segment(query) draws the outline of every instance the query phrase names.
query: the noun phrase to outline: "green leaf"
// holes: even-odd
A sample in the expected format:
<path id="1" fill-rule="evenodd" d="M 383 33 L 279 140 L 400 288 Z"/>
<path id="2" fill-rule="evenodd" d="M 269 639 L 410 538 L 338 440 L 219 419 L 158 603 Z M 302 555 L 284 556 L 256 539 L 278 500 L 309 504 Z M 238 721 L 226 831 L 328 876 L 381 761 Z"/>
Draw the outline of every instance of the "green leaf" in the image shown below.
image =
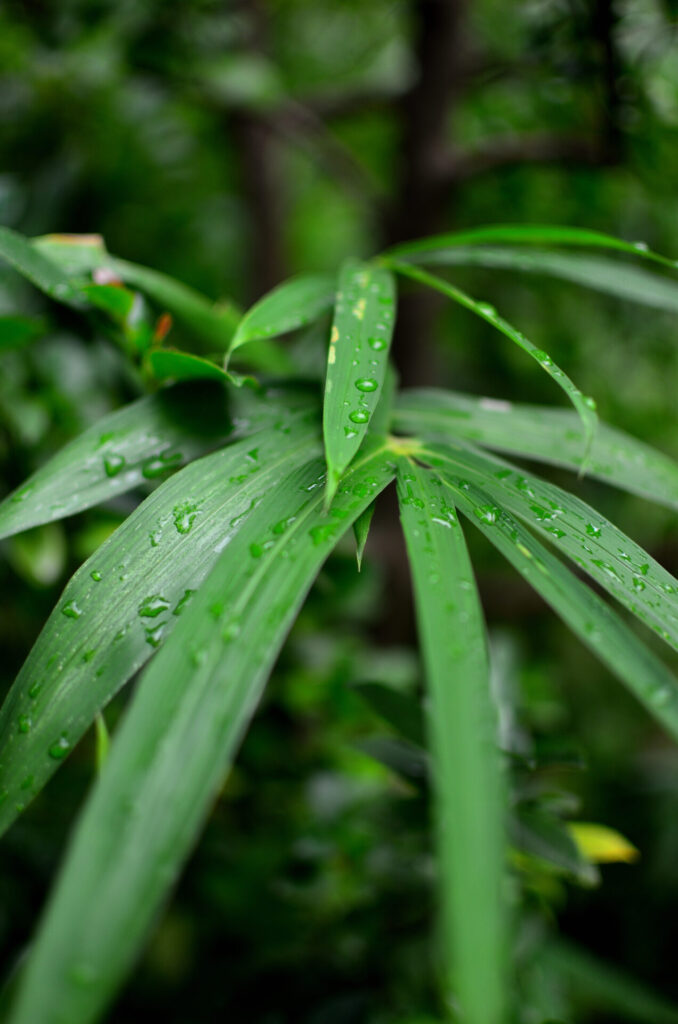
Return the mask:
<path id="1" fill-rule="evenodd" d="M 379 401 L 386 370 L 395 317 L 395 283 L 389 272 L 369 264 L 349 261 L 343 266 L 339 276 L 335 309 L 328 353 L 323 420 L 325 450 L 328 469 L 326 500 L 329 504 L 343 473 L 360 447 Z"/>
<path id="2" fill-rule="evenodd" d="M 509 513 L 495 503 L 485 489 L 469 481 L 466 473 L 461 477 L 446 470 L 437 469 L 450 498 L 488 539 L 516 568 L 573 631 L 627 687 L 630 691 L 667 730 L 674 738 L 678 740 L 678 681 L 660 659 L 632 633 L 627 624 L 615 612 Z"/>
<path id="3" fill-rule="evenodd" d="M 572 494 L 498 458 L 470 448 L 432 445 L 427 446 L 427 458 L 463 478 L 471 480 L 486 491 L 492 501 L 521 518 L 553 544 L 666 642 L 678 651 L 678 581 L 642 548 L 598 512 Z"/>
<path id="4" fill-rule="evenodd" d="M 209 347 L 222 351 L 227 349 L 241 315 L 239 310 L 231 302 L 215 303 L 188 286 L 162 273 L 110 255 L 106 250 L 100 236 L 84 235 L 47 235 L 33 240 L 32 249 L 62 267 L 68 275 L 79 277 L 98 269 L 107 270 L 115 277 L 143 292 L 164 310 L 168 311 L 181 322 Z"/>
<path id="5" fill-rule="evenodd" d="M 116 735 L 107 762 L 79 820 L 66 861 L 27 965 L 10 1020 L 12 1024 L 62 1024 L 87 1024 L 97 1018 L 132 965 L 159 906 L 176 877 L 222 783 L 284 639 L 320 567 L 345 530 L 394 475 L 385 449 L 373 445 L 348 477 L 329 516 L 322 511 L 323 464 L 319 459 L 290 474 L 281 472 L 243 527 L 237 532 L 181 618 L 171 638 L 151 664 Z"/>
<path id="6" fill-rule="evenodd" d="M 398 397 L 392 424 L 395 430 L 443 440 L 461 437 L 494 449 L 577 470 L 582 468 L 582 452 L 585 440 L 578 415 L 568 410 L 519 404 L 434 389 L 404 390 Z M 617 487 L 678 510 L 678 464 L 661 452 L 610 426 L 600 422 L 586 466 L 589 474 Z"/>
<path id="7" fill-rule="evenodd" d="M 405 739 L 416 746 L 425 748 L 426 744 L 424 715 L 420 701 L 411 694 L 401 692 L 391 686 L 375 682 L 356 683 L 353 688 L 372 710 L 392 726 Z"/>
<path id="8" fill-rule="evenodd" d="M 84 305 L 83 300 L 67 275 L 53 262 L 34 248 L 27 238 L 5 227 L 0 226 L 0 258 L 5 260 L 40 290 L 56 301 L 80 308 Z"/>
<path id="9" fill-rule="evenodd" d="M 33 342 L 46 333 L 47 327 L 46 321 L 42 318 L 17 315 L 1 315 L 0 320 L 0 352 L 12 349 L 21 348 Z"/>
<path id="10" fill-rule="evenodd" d="M 0 830 L 4 829 L 36 794 L 93 721 L 96 714 L 171 633 L 221 552 L 232 540 L 267 494 L 274 493 L 280 476 L 308 458 L 320 446 L 307 412 L 288 416 L 285 430 L 269 428 L 189 465 L 157 489 L 73 576 L 25 662 L 0 712 Z"/>
<path id="11" fill-rule="evenodd" d="M 461 245 L 512 243 L 527 245 L 558 245 L 608 249 L 616 250 L 649 260 L 674 269 L 678 262 L 651 252 L 644 242 L 628 242 L 603 233 L 566 226 L 540 225 L 508 225 L 487 226 L 460 232 L 440 235 L 404 243 L 393 248 L 386 254 L 400 259 L 427 253 L 439 252 L 448 248 Z"/>
<path id="12" fill-rule="evenodd" d="M 218 447 L 226 441 L 249 433 L 280 415 L 282 407 L 309 403 L 304 393 L 271 389 L 259 399 L 250 392 L 228 394 L 212 384 L 193 383 L 166 389 L 123 408 L 103 418 L 64 447 L 0 505 L 0 537 L 5 537 L 37 525 L 64 518 L 139 486 L 162 479 L 188 461 Z M 289 393 L 289 401 L 280 396 Z"/>
<path id="13" fill-rule="evenodd" d="M 360 515 L 354 524 L 353 530 L 356 542 L 356 555 L 358 571 L 361 571 L 363 556 L 369 533 L 372 518 L 374 513 L 375 507 L 374 502 Z"/>
<path id="14" fill-rule="evenodd" d="M 212 361 L 192 354 L 169 348 L 154 348 L 147 353 L 145 362 L 151 374 L 158 380 L 162 381 L 213 380 L 219 381 L 223 384 L 230 383 L 240 387 L 245 378 L 228 373 Z M 256 386 L 254 378 L 246 379 Z"/>
<path id="15" fill-rule="evenodd" d="M 403 462 L 398 471 L 398 496 L 415 591 L 418 625 L 430 696 L 428 723 L 437 814 L 437 835 L 446 959 L 446 982 L 455 993 L 467 1024 L 497 1024 L 505 1019 L 507 928 L 504 894 L 504 800 L 495 709 L 492 702 L 483 617 L 462 530 L 438 478 L 428 470 Z"/>
<path id="16" fill-rule="evenodd" d="M 629 301 L 674 312 L 678 311 L 678 283 L 656 273 L 613 259 L 568 254 L 555 251 L 505 247 L 495 248 L 480 246 L 454 246 L 438 251 L 423 253 L 420 258 L 429 265 L 462 266 L 477 266 L 518 271 L 558 278 Z M 415 263 L 418 257 L 412 256 Z"/>
<path id="17" fill-rule="evenodd" d="M 596 958 L 585 949 L 558 939 L 545 945 L 536 959 L 538 967 L 555 970 L 561 984 L 565 982 L 575 1005 L 613 1014 L 615 1018 L 647 1024 L 678 1024 L 678 1007 L 635 978 L 611 964 Z M 595 1019 L 588 1013 L 588 1019 Z"/>
<path id="18" fill-rule="evenodd" d="M 109 753 L 110 745 L 110 736 L 108 731 L 103 713 L 99 712 L 96 716 L 95 721 L 96 747 L 96 763 L 97 771 L 101 772 Z"/>
<path id="19" fill-rule="evenodd" d="M 582 461 L 585 468 L 588 463 L 588 459 L 595 435 L 598 422 L 593 399 L 585 395 L 557 365 L 547 353 L 536 346 L 519 331 L 500 316 L 493 307 L 486 303 L 477 301 L 448 282 L 408 264 L 389 260 L 388 264 L 394 271 L 437 290 L 477 315 L 496 328 L 536 360 L 566 394 L 581 418 L 585 433 L 585 444 L 583 450 Z"/>
<path id="20" fill-rule="evenodd" d="M 599 877 L 598 871 L 580 853 L 565 824 L 554 816 L 540 810 L 532 809 L 519 811 L 512 820 L 509 831 L 512 841 L 519 850 L 571 876 L 582 884 L 590 886 L 596 883 Z"/>
<path id="21" fill-rule="evenodd" d="M 335 294 L 335 277 L 324 273 L 291 278 L 265 295 L 247 311 L 240 322 L 229 347 L 229 356 L 236 349 L 249 342 L 272 338 L 296 329 L 313 321 L 333 305 Z"/>

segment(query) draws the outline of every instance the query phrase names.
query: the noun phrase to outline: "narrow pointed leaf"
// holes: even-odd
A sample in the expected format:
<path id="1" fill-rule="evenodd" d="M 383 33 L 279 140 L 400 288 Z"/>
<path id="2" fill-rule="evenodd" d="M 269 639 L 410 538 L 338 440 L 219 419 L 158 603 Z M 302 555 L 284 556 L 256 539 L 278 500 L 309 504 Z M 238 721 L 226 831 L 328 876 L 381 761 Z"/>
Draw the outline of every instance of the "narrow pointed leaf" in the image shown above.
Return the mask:
<path id="1" fill-rule="evenodd" d="M 437 806 L 437 827 L 447 982 L 458 1000 L 463 1018 L 469 1024 L 497 1024 L 505 1019 L 507 930 L 503 891 L 505 842 L 503 789 L 498 749 L 496 716 L 491 695 L 483 616 L 462 531 L 448 497 L 434 473 L 403 461 L 398 471 L 398 496 L 416 598 L 417 617 L 430 697 L 428 721 L 434 788 Z"/>
<path id="2" fill-rule="evenodd" d="M 439 252 L 449 247 L 464 245 L 507 243 L 530 245 L 557 245 L 616 250 L 649 260 L 674 269 L 678 265 L 676 261 L 652 252 L 644 242 L 629 242 L 603 233 L 566 226 L 544 225 L 508 225 L 487 226 L 460 232 L 440 235 L 401 244 L 389 251 L 388 256 L 393 255 L 400 259 L 429 252 Z"/>
<path id="3" fill-rule="evenodd" d="M 79 308 L 85 304 L 67 275 L 53 262 L 33 247 L 29 240 L 20 234 L 0 225 L 0 257 L 6 261 L 36 287 L 54 300 Z"/>
<path id="4" fill-rule="evenodd" d="M 189 353 L 167 348 L 155 348 L 148 352 L 146 359 L 146 364 L 149 370 L 156 379 L 160 381 L 212 380 L 219 381 L 223 384 L 229 383 L 239 387 L 246 379 L 251 385 L 258 386 L 254 378 L 245 378 L 227 372 L 215 363 L 207 359 Z"/>
<path id="5" fill-rule="evenodd" d="M 34 251 L 45 256 L 72 278 L 79 278 L 98 269 L 110 271 L 112 275 L 143 292 L 164 310 L 168 311 L 211 348 L 223 351 L 228 347 L 241 315 L 239 310 L 230 302 L 215 303 L 195 290 L 165 274 L 113 256 L 107 252 L 99 235 L 48 235 L 31 241 Z"/>
<path id="6" fill-rule="evenodd" d="M 330 502 L 342 475 L 360 447 L 380 398 L 384 381 L 395 318 L 395 287 L 392 275 L 386 270 L 365 263 L 347 262 L 340 272 L 328 354 L 323 420 L 324 443 L 328 470 L 326 500 Z"/>
<path id="7" fill-rule="evenodd" d="M 585 438 L 578 415 L 567 410 L 521 404 L 433 389 L 404 390 L 399 396 L 393 418 L 393 427 L 399 431 L 442 440 L 461 437 L 487 447 L 580 471 Z M 678 509 L 678 463 L 650 446 L 604 423 L 599 423 L 586 467 L 589 474 L 612 485 L 674 509 Z"/>
<path id="8" fill-rule="evenodd" d="M 572 630 L 621 681 L 674 738 L 678 740 L 678 681 L 662 661 L 629 630 L 629 625 L 508 512 L 497 505 L 486 491 L 463 476 L 437 468 L 450 499 L 508 560 Z"/>
<path id="9" fill-rule="evenodd" d="M 63 1024 L 86 1024 L 97 1019 L 132 965 L 159 906 L 186 859 L 256 706 L 282 643 L 307 592 L 326 557 L 353 520 L 390 480 L 394 472 L 383 449 L 373 449 L 351 473 L 331 515 L 322 513 L 323 463 L 316 459 L 290 475 L 281 475 L 224 553 L 182 617 L 172 637 L 148 669 L 114 741 L 107 762 L 81 816 L 63 868 L 28 963 L 10 1021 L 14 1024 Z"/>
<path id="10" fill-rule="evenodd" d="M 335 297 L 335 276 L 327 274 L 314 274 L 292 278 L 265 295 L 242 317 L 229 348 L 229 354 L 246 343 L 272 338 L 309 324 L 331 308 Z"/>
<path id="11" fill-rule="evenodd" d="M 391 260 L 387 263 L 397 272 L 441 292 L 493 326 L 530 355 L 558 385 L 569 398 L 580 417 L 584 428 L 585 436 L 582 458 L 586 467 L 597 426 L 597 419 L 594 400 L 584 394 L 560 368 L 547 353 L 536 346 L 524 335 L 499 315 L 493 307 L 483 302 L 478 302 L 450 283 L 417 267 Z"/>
<path id="12" fill-rule="evenodd" d="M 354 524 L 353 528 L 356 542 L 356 555 L 358 571 L 361 570 L 364 552 L 375 507 L 374 502 L 360 515 Z"/>
<path id="13" fill-rule="evenodd" d="M 5 537 L 37 525 L 61 519 L 110 499 L 141 484 L 157 481 L 194 458 L 222 445 L 226 441 L 252 432 L 280 414 L 281 409 L 308 402 L 304 393 L 271 389 L 259 398 L 250 391 L 226 393 L 213 385 L 183 384 L 142 399 L 103 418 L 67 445 L 0 504 L 0 537 Z"/>
<path id="14" fill-rule="evenodd" d="M 319 444 L 314 425 L 303 415 L 288 419 L 289 434 L 270 428 L 191 464 L 156 490 L 73 576 L 31 651 L 0 711 L 0 830 L 5 829 L 44 784 L 115 692 L 139 669 L 177 625 L 215 561 L 266 495 L 273 492 L 280 475 L 305 461 Z"/>
<path id="15" fill-rule="evenodd" d="M 412 694 L 400 692 L 391 686 L 373 682 L 354 684 L 353 688 L 372 710 L 387 722 L 409 742 L 422 749 L 426 747 L 426 736 L 424 712 L 420 701 Z"/>
<path id="16" fill-rule="evenodd" d="M 467 447 L 440 446 L 433 444 L 426 449 L 435 462 L 438 456 L 442 463 L 460 476 L 471 480 L 483 488 L 497 504 L 526 521 L 530 527 L 543 535 L 637 617 L 678 651 L 678 581 L 642 548 L 598 512 L 572 494 L 498 458 Z"/>
<path id="17" fill-rule="evenodd" d="M 415 263 L 420 259 L 428 265 L 463 266 L 480 266 L 495 269 L 505 269 L 558 278 L 628 301 L 673 312 L 678 311 L 678 282 L 661 275 L 618 260 L 530 248 L 470 246 L 452 246 L 448 248 L 411 257 Z"/>

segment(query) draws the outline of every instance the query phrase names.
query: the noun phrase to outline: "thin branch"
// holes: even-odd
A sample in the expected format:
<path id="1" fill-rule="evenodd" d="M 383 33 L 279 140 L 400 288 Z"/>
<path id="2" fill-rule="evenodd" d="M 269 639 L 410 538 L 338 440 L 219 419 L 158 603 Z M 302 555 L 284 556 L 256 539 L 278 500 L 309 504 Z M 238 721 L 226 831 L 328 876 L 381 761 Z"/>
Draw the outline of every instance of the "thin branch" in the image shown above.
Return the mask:
<path id="1" fill-rule="evenodd" d="M 511 136 L 490 139 L 486 145 L 465 153 L 447 154 L 439 160 L 437 170 L 438 182 L 447 186 L 456 186 L 480 175 L 522 165 L 555 163 L 595 167 L 607 166 L 617 161 L 616 151 L 606 146 L 603 139 L 549 134 L 529 136 Z"/>

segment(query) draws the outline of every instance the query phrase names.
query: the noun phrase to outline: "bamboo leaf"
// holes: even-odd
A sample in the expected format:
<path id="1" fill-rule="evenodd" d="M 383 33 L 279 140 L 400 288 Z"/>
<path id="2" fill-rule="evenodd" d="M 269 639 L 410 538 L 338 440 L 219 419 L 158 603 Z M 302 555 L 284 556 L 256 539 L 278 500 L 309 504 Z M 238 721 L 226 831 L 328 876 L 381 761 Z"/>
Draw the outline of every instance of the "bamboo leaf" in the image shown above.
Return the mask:
<path id="1" fill-rule="evenodd" d="M 645 242 L 629 242 L 603 233 L 566 226 L 524 224 L 520 225 L 507 224 L 486 226 L 465 231 L 440 235 L 404 243 L 393 248 L 386 254 L 400 259 L 431 252 L 439 252 L 450 247 L 465 245 L 508 243 L 528 245 L 556 245 L 611 249 L 633 255 L 675 269 L 678 262 L 650 251 Z"/>
<path id="2" fill-rule="evenodd" d="M 471 1024 L 497 1024 L 505 1019 L 506 917 L 502 891 L 504 870 L 504 800 L 497 740 L 496 716 L 491 696 L 483 618 L 463 535 L 454 511 L 436 475 L 404 462 L 398 470 L 398 498 L 413 578 L 420 636 L 430 696 L 428 723 L 437 813 L 437 835 L 446 959 L 446 981 L 456 993 L 464 1020 Z"/>
<path id="3" fill-rule="evenodd" d="M 531 248 L 493 247 L 479 246 L 451 246 L 445 249 L 411 256 L 414 263 L 420 259 L 428 265 L 463 266 L 480 266 L 495 269 L 512 270 L 562 279 L 628 301 L 673 312 L 678 311 L 678 283 L 668 278 L 619 260 Z"/>
<path id="4" fill-rule="evenodd" d="M 325 450 L 328 469 L 326 503 L 330 503 L 342 475 L 361 445 L 382 392 L 395 317 L 395 287 L 392 275 L 387 271 L 365 263 L 347 262 L 340 272 L 328 353 L 323 420 Z"/>
<path id="5" fill-rule="evenodd" d="M 428 455 L 436 464 L 438 459 L 453 472 L 472 480 L 486 491 L 492 500 L 522 519 L 553 544 L 673 648 L 678 650 L 678 581 L 642 548 L 598 512 L 571 493 L 489 454 L 462 447 L 453 448 L 432 444 L 427 449 Z"/>
<path id="6" fill-rule="evenodd" d="M 189 353 L 167 348 L 154 348 L 147 353 L 145 363 L 151 374 L 159 381 L 213 380 L 241 387 L 246 383 L 256 389 L 260 386 L 255 379 L 227 372 L 210 360 Z"/>
<path id="7" fill-rule="evenodd" d="M 493 307 L 486 303 L 476 301 L 450 283 L 416 267 L 390 260 L 386 263 L 395 271 L 418 282 L 439 291 L 488 322 L 535 359 L 539 364 L 567 395 L 579 415 L 584 428 L 585 438 L 582 461 L 585 468 L 588 463 L 588 459 L 597 428 L 597 420 L 595 401 L 589 396 L 585 396 L 581 391 L 553 360 L 547 353 L 536 346 L 519 331 L 499 315 Z"/>
<path id="8" fill-rule="evenodd" d="M 32 240 L 32 249 L 65 269 L 66 274 L 77 278 L 97 270 L 102 270 L 143 292 L 163 309 L 168 311 L 211 348 L 222 351 L 227 348 L 240 318 L 240 311 L 230 302 L 214 303 L 197 291 L 165 274 L 113 256 L 108 253 L 100 236 L 92 235 L 49 235 Z"/>
<path id="9" fill-rule="evenodd" d="M 469 519 L 515 567 L 583 642 L 620 679 L 656 720 L 660 722 L 674 738 L 678 740 L 678 682 L 663 662 L 631 632 L 627 624 L 615 612 L 509 513 L 494 503 L 487 491 L 464 477 L 438 468 L 441 479 L 451 498 Z"/>
<path id="10" fill-rule="evenodd" d="M 188 461 L 240 436 L 250 433 L 280 415 L 281 409 L 308 403 L 305 393 L 272 388 L 258 399 L 251 391 L 227 393 L 211 384 L 193 383 L 166 389 L 123 408 L 103 418 L 67 445 L 0 504 L 0 537 L 6 537 L 34 526 L 63 518 L 108 500 L 135 487 L 162 479 Z"/>
<path id="11" fill-rule="evenodd" d="M 217 559 L 268 493 L 273 493 L 280 476 L 306 460 L 320 445 L 306 412 L 289 416 L 284 433 L 272 427 L 189 465 L 157 489 L 74 575 L 25 662 L 0 712 L 0 830 L 4 829 L 37 793 L 92 722 L 96 714 L 169 635 Z"/>
<path id="12" fill-rule="evenodd" d="M 107 762 L 80 818 L 63 870 L 30 957 L 10 1020 L 12 1024 L 88 1023 L 98 1018 L 133 963 L 154 916 L 192 846 L 256 706 L 282 642 L 322 563 L 353 520 L 390 480 L 394 471 L 383 448 L 373 447 L 350 474 L 329 516 L 322 512 L 323 463 L 318 459 L 290 474 L 284 472 L 228 546 L 181 619 L 172 637 L 149 667 L 113 743 Z"/>
<path id="13" fill-rule="evenodd" d="M 332 307 L 335 294 L 335 277 L 324 273 L 291 278 L 265 295 L 249 309 L 240 322 L 229 347 L 229 356 L 236 349 L 249 342 L 273 338 L 310 323 Z"/>
<path id="14" fill-rule="evenodd" d="M 424 714 L 420 701 L 410 694 L 400 692 L 392 686 L 374 682 L 356 683 L 353 688 L 372 710 L 387 722 L 409 742 L 422 749 L 426 747 Z"/>
<path id="15" fill-rule="evenodd" d="M 355 522 L 353 527 L 356 544 L 356 555 L 358 571 L 361 571 L 363 556 L 369 533 L 371 523 L 375 508 L 374 502 L 361 514 Z"/>
<path id="16" fill-rule="evenodd" d="M 460 437 L 494 449 L 577 470 L 582 469 L 582 452 L 585 441 L 579 417 L 569 410 L 527 405 L 433 389 L 404 390 L 398 397 L 392 426 L 399 431 L 442 440 Z M 622 489 L 678 510 L 678 464 L 661 452 L 606 424 L 600 423 L 593 442 L 587 466 L 590 475 Z"/>
<path id="17" fill-rule="evenodd" d="M 85 304 L 68 276 L 53 262 L 34 248 L 28 239 L 10 229 L 0 226 L 0 257 L 6 261 L 36 287 L 56 301 L 80 308 Z"/>

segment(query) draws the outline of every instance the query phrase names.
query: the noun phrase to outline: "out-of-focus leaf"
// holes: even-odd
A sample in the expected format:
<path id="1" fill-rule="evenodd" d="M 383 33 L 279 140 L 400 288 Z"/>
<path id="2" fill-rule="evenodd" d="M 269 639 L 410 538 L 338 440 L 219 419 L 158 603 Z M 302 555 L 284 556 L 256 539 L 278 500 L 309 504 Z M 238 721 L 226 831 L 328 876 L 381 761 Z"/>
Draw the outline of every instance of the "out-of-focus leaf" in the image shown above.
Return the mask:
<path id="1" fill-rule="evenodd" d="M 678 282 L 619 260 L 524 248 L 491 248 L 480 246 L 456 246 L 437 252 L 422 254 L 421 259 L 429 265 L 462 266 L 480 266 L 495 269 L 505 269 L 558 278 L 632 302 L 674 312 L 678 311 Z"/>
<path id="2" fill-rule="evenodd" d="M 57 264 L 34 248 L 30 241 L 20 234 L 0 225 L 0 258 L 5 260 L 39 289 L 56 301 L 80 308 L 85 305 L 82 298 L 66 273 Z"/>
<path id="3" fill-rule="evenodd" d="M 293 473 L 283 472 L 233 538 L 179 622 L 171 638 L 145 673 L 128 713 L 117 733 L 104 769 L 81 816 L 65 864 L 30 957 L 10 1019 L 11 1024 L 62 1024 L 86 1024 L 98 1018 L 132 964 L 161 902 L 180 870 L 254 711 L 283 640 L 320 567 L 342 534 L 392 477 L 394 469 L 383 446 L 371 446 L 350 474 L 329 516 L 322 511 L 323 463 L 316 459 Z"/>
<path id="4" fill-rule="evenodd" d="M 333 306 L 336 282 L 333 275 L 318 274 L 295 277 L 280 285 L 264 296 L 247 311 L 240 322 L 229 347 L 229 355 L 236 349 L 250 342 L 273 338 L 308 324 Z"/>
<path id="5" fill-rule="evenodd" d="M 606 826 L 594 823 L 578 822 L 569 822 L 568 831 L 581 854 L 589 861 L 595 863 L 625 862 L 630 863 L 638 859 L 640 855 L 638 850 L 623 836 L 615 830 Z"/>
<path id="6" fill-rule="evenodd" d="M 329 504 L 343 473 L 360 447 L 378 403 L 384 381 L 395 318 L 395 285 L 392 275 L 387 271 L 366 263 L 346 262 L 340 272 L 328 352 L 323 419 L 323 430 L 328 470 L 326 500 Z"/>
<path id="7" fill-rule="evenodd" d="M 389 259 L 387 263 L 394 271 L 440 292 L 492 325 L 531 356 L 559 386 L 569 398 L 580 417 L 585 433 L 585 444 L 582 450 L 582 460 L 585 467 L 588 463 L 588 459 L 598 423 L 595 402 L 591 397 L 584 395 L 581 391 L 547 353 L 536 346 L 522 333 L 501 317 L 493 307 L 487 303 L 477 301 L 450 283 L 417 267 Z"/>
<path id="8" fill-rule="evenodd" d="M 492 700 L 483 616 L 462 531 L 447 493 L 434 473 L 403 459 L 398 470 L 398 497 L 415 592 L 418 624 L 430 698 L 427 719 L 437 811 L 437 838 L 447 983 L 458 1001 L 464 1020 L 471 1024 L 498 1024 L 506 1019 L 507 922 L 504 892 L 505 806 L 498 749 L 496 715 Z"/>
<path id="9" fill-rule="evenodd" d="M 603 233 L 566 226 L 525 224 L 521 225 L 506 224 L 486 226 L 460 232 L 439 235 L 404 243 L 390 250 L 388 256 L 393 255 L 400 259 L 427 253 L 440 253 L 447 248 L 465 245 L 507 243 L 530 245 L 556 245 L 611 249 L 630 254 L 675 269 L 678 262 L 650 251 L 645 242 L 629 242 Z"/>
<path id="10" fill-rule="evenodd" d="M 17 315 L 2 315 L 0 319 L 0 352 L 24 347 L 44 335 L 47 330 L 46 321 L 42 318 Z"/>
<path id="11" fill-rule="evenodd" d="M 453 439 L 460 437 L 488 447 L 571 469 L 581 470 L 585 438 L 578 415 L 568 410 L 519 404 L 434 389 L 404 390 L 398 397 L 393 419 L 394 429 L 430 438 Z M 617 487 L 678 510 L 678 464 L 662 453 L 628 435 L 600 422 L 586 466 L 589 474 Z"/>
<path id="12" fill-rule="evenodd" d="M 188 353 L 172 349 L 156 348 L 148 352 L 146 358 L 146 363 L 153 376 L 160 381 L 172 380 L 176 381 L 199 380 L 215 380 L 223 383 L 234 383 L 239 386 L 243 378 L 230 374 L 210 360 Z M 248 378 L 254 383 L 253 378 Z"/>
<path id="13" fill-rule="evenodd" d="M 5 828 L 41 788 L 108 701 L 174 629 L 218 557 L 268 494 L 274 494 L 279 477 L 308 459 L 320 442 L 306 412 L 286 419 L 287 432 L 271 427 L 189 465 L 157 489 L 73 576 L 30 653 L 0 711 L 0 830 Z"/>
<path id="14" fill-rule="evenodd" d="M 382 718 L 407 740 L 416 746 L 425 748 L 426 744 L 424 714 L 420 701 L 413 696 L 399 691 L 390 686 L 374 682 L 367 682 L 354 685 L 355 690 L 374 712 Z"/>
<path id="15" fill-rule="evenodd" d="M 81 277 L 98 269 L 110 272 L 112 276 L 143 292 L 164 310 L 168 311 L 189 329 L 211 349 L 223 351 L 227 349 L 240 318 L 240 311 L 230 302 L 214 303 L 197 291 L 165 274 L 113 256 L 107 252 L 100 236 L 49 235 L 32 240 L 33 249 L 63 267 L 67 273 L 75 277 Z"/>
<path id="16" fill-rule="evenodd" d="M 355 522 L 353 527 L 356 544 L 356 555 L 358 571 L 361 570 L 364 552 L 368 537 L 372 518 L 375 510 L 375 505 L 373 504 L 367 508 Z"/>

